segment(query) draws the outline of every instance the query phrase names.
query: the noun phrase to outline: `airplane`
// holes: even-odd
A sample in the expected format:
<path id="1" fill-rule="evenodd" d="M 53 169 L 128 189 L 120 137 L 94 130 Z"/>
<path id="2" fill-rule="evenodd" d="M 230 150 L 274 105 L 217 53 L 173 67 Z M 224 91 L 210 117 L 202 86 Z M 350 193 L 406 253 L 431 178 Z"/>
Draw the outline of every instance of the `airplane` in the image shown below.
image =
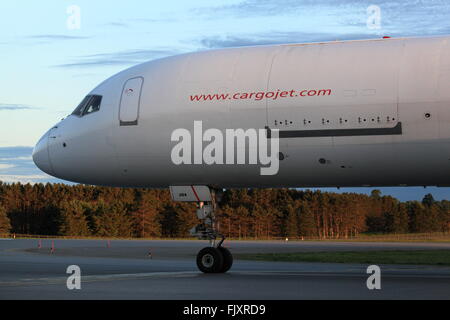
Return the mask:
<path id="1" fill-rule="evenodd" d="M 225 273 L 232 267 L 233 257 L 229 250 L 222 246 L 225 237 L 216 229 L 215 208 L 225 188 L 270 188 L 396 186 L 450 186 L 450 36 L 410 38 L 391 38 L 230 48 L 184 54 L 151 61 L 132 67 L 109 78 L 92 90 L 72 113 L 45 133 L 34 148 L 33 160 L 41 170 L 55 177 L 78 183 L 118 187 L 169 188 L 174 201 L 193 201 L 198 205 L 197 215 L 201 222 L 191 233 L 211 243 L 197 254 L 197 266 L 203 273 Z"/>

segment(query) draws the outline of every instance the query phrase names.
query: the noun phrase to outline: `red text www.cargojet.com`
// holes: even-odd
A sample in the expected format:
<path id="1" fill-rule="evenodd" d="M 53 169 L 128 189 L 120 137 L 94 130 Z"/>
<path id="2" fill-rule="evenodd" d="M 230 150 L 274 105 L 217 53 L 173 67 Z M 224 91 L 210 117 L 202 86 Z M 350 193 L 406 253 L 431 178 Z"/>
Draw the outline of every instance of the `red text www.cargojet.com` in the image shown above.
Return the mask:
<path id="1" fill-rule="evenodd" d="M 274 100 L 286 98 L 296 98 L 326 96 L 332 96 L 332 89 L 315 89 L 293 90 L 281 90 L 279 89 L 275 91 L 242 92 L 228 93 L 214 93 L 204 94 L 190 95 L 189 98 L 191 102 L 213 101 L 230 100 L 252 100 L 257 101 L 265 99 L 269 99 Z"/>

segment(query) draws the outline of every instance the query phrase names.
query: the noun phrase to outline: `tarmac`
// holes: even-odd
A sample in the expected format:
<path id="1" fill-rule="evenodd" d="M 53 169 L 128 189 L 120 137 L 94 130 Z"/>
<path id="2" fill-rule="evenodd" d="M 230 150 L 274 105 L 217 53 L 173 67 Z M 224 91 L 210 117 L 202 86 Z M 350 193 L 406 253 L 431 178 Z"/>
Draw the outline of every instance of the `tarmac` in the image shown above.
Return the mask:
<path id="1" fill-rule="evenodd" d="M 208 244 L 204 241 L 164 240 L 151 241 L 143 240 L 130 241 L 124 240 L 53 240 L 54 249 L 52 254 L 52 240 L 20 239 L 0 239 L 0 300 L 28 299 L 37 300 L 108 299 L 163 300 L 254 300 L 367 299 L 450 299 L 450 266 L 381 265 L 381 289 L 369 290 L 366 283 L 369 276 L 366 264 L 308 263 L 251 261 L 235 259 L 232 269 L 227 274 L 204 274 L 198 271 L 195 261 L 196 253 Z M 320 251 L 419 250 L 450 249 L 450 243 L 386 242 L 350 242 L 302 241 L 296 242 L 274 241 L 226 241 L 225 245 L 233 253 L 266 253 Z M 69 290 L 67 286 L 68 277 L 67 268 L 72 265 L 79 266 L 81 273 L 81 289 Z"/>

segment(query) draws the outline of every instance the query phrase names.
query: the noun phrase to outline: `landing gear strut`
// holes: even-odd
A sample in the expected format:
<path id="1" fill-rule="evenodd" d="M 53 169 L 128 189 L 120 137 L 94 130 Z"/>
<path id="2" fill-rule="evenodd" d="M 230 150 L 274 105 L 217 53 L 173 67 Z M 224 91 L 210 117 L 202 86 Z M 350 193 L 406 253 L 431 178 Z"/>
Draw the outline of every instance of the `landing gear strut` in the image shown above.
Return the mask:
<path id="1" fill-rule="evenodd" d="M 226 237 L 218 232 L 216 226 L 216 216 L 215 218 L 216 203 L 220 198 L 214 189 L 204 186 L 192 186 L 186 187 L 182 186 L 178 187 L 170 187 L 172 198 L 176 201 L 189 201 L 197 203 L 197 216 L 201 223 L 190 230 L 190 234 L 204 240 L 209 240 L 210 246 L 202 249 L 197 255 L 196 262 L 199 270 L 205 273 L 225 273 L 230 269 L 233 263 L 233 259 L 232 255 L 228 249 L 222 246 Z"/>

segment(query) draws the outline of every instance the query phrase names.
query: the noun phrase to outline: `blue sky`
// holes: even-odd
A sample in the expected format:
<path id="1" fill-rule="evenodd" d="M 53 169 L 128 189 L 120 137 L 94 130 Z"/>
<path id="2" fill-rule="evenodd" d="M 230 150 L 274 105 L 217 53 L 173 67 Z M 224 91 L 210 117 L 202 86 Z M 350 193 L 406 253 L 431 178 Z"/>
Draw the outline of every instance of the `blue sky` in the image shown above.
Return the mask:
<path id="1" fill-rule="evenodd" d="M 123 2 L 100 0 L 93 1 L 79 0 L 48 0 L 32 1 L 0 1 L 0 86 L 0 180 L 30 182 L 55 181 L 36 169 L 30 158 L 31 148 L 47 129 L 74 109 L 86 93 L 106 78 L 132 65 L 157 58 L 185 52 L 235 46 L 316 41 L 372 38 L 387 35 L 396 37 L 450 34 L 450 3 L 446 0 L 377 1 L 353 0 L 242 0 L 146 1 L 130 0 Z M 450 190 L 446 188 L 383 188 L 384 194 L 392 194 L 403 199 L 421 198 L 426 192 L 432 192 L 438 198 L 447 198 Z M 377 5 L 381 10 L 381 29 L 368 29 L 367 24 L 368 15 L 367 8 L 371 5 Z M 80 29 L 68 29 L 67 22 L 71 15 L 66 12 L 71 4 L 80 7 Z M 370 192 L 370 189 L 344 189 L 352 191 Z"/>

